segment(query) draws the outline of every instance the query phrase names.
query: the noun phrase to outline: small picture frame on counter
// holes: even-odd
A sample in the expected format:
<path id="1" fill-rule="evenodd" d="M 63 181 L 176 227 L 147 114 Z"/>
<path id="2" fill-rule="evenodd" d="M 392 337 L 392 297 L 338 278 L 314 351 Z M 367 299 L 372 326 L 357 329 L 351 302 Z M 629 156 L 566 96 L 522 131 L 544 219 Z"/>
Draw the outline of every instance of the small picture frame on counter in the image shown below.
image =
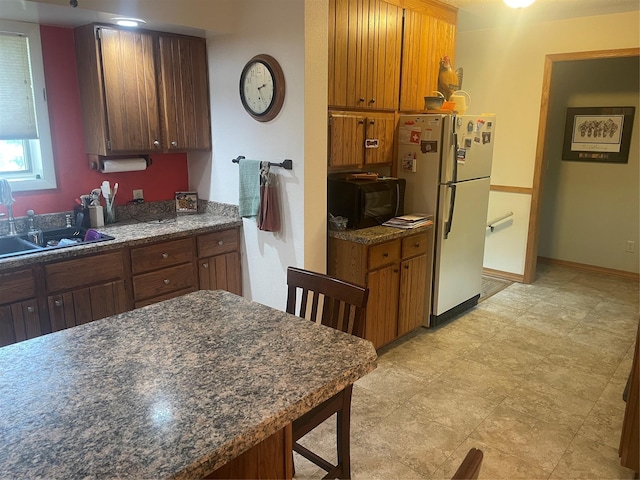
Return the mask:
<path id="1" fill-rule="evenodd" d="M 176 212 L 179 214 L 193 214 L 197 213 L 198 209 L 198 196 L 197 192 L 187 191 L 181 192 L 175 192 Z"/>

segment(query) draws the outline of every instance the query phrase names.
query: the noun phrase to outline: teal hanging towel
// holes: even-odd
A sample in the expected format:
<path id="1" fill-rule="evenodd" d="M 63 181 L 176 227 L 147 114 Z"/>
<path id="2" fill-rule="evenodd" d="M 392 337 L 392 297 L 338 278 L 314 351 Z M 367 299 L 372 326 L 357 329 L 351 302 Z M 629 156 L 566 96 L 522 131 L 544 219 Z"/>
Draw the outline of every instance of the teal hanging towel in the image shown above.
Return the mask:
<path id="1" fill-rule="evenodd" d="M 260 161 L 243 159 L 239 163 L 239 215 L 242 217 L 254 217 L 258 215 L 260 203 Z"/>

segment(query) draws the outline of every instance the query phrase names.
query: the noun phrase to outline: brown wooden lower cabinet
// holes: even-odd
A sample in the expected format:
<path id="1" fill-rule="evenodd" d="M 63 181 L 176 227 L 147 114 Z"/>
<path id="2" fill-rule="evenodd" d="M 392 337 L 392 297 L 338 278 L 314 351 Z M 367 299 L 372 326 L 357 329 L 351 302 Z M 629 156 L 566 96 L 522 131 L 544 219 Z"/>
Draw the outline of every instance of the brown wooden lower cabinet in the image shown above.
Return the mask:
<path id="1" fill-rule="evenodd" d="M 433 251 L 433 229 L 389 241 L 368 244 L 330 237 L 328 244 L 328 274 L 369 288 L 369 298 L 366 311 L 365 328 L 365 338 L 373 343 L 377 349 L 421 326 L 426 312 L 430 309 L 431 271 Z"/>
<path id="2" fill-rule="evenodd" d="M 205 477 L 210 479 L 291 479 L 293 474 L 292 440 L 291 423 L 253 447 Z"/>
<path id="3" fill-rule="evenodd" d="M 121 313 L 128 311 L 128 303 L 126 297 L 126 292 L 123 280 L 78 289 L 48 297 L 49 317 L 51 324 L 51 331 L 53 332 Z"/>
<path id="4" fill-rule="evenodd" d="M 399 265 L 395 263 L 389 266 L 372 271 L 367 276 L 367 286 L 369 290 L 369 299 L 366 312 L 365 338 L 371 341 L 376 348 L 391 342 L 398 336 L 397 326 L 400 273 Z"/>
<path id="5" fill-rule="evenodd" d="M 103 318 L 202 289 L 221 289 L 242 295 L 242 284 L 239 227 L 153 243 L 72 258 L 0 273 L 0 347 Z"/>
<path id="6" fill-rule="evenodd" d="M 25 340 L 37 337 L 43 334 L 40 322 L 40 317 L 38 305 L 36 299 L 32 299 L 26 301 L 0 306 L 0 347 Z"/>
<path id="7" fill-rule="evenodd" d="M 429 264 L 427 255 L 423 254 L 402 262 L 400 268 L 401 275 L 400 282 L 399 314 L 398 323 L 398 337 L 403 335 L 421 326 L 423 322 L 425 307 L 425 295 L 416 294 L 416 292 L 420 292 L 425 290 L 426 281 Z"/>
<path id="8" fill-rule="evenodd" d="M 222 289 L 238 295 L 242 294 L 241 268 L 239 251 L 202 259 L 200 258 L 198 268 L 200 290 L 211 290 Z"/>

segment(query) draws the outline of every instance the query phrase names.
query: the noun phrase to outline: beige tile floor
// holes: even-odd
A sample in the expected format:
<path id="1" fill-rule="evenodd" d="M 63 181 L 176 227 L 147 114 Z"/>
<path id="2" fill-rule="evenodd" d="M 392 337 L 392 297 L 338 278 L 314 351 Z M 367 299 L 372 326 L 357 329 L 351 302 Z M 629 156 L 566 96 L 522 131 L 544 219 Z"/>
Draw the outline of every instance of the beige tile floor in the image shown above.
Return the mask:
<path id="1" fill-rule="evenodd" d="M 633 479 L 633 472 L 620 466 L 617 451 L 624 410 L 622 394 L 630 370 L 639 312 L 639 282 L 585 273 L 565 268 L 539 265 L 536 283 L 529 285 L 514 283 L 451 322 L 432 330 L 423 328 L 379 351 L 378 369 L 355 383 L 352 406 L 352 479 L 431 479 L 450 478 L 471 446 L 484 450 L 480 479 Z M 330 420 L 304 438 L 302 443 L 333 460 L 335 456 L 335 423 Z M 295 454 L 296 478 L 322 478 L 322 470 Z"/>

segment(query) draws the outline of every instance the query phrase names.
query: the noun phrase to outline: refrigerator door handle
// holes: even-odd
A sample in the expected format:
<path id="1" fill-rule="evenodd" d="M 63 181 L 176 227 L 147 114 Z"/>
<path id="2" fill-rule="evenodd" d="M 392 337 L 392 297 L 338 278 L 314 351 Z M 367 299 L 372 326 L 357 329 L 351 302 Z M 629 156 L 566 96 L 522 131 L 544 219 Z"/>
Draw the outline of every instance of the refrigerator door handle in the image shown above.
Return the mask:
<path id="1" fill-rule="evenodd" d="M 447 239 L 452 227 L 453 218 L 455 206 L 456 188 L 456 184 L 451 184 L 447 187 L 451 189 L 449 206 L 449 210 L 448 219 L 445 225 L 444 238 Z"/>
<path id="2" fill-rule="evenodd" d="M 453 163 L 452 182 L 457 182 L 458 180 L 457 175 L 458 177 L 458 163 L 457 158 L 459 145 L 458 147 L 458 137 L 456 132 L 454 130 L 453 137 Z"/>

